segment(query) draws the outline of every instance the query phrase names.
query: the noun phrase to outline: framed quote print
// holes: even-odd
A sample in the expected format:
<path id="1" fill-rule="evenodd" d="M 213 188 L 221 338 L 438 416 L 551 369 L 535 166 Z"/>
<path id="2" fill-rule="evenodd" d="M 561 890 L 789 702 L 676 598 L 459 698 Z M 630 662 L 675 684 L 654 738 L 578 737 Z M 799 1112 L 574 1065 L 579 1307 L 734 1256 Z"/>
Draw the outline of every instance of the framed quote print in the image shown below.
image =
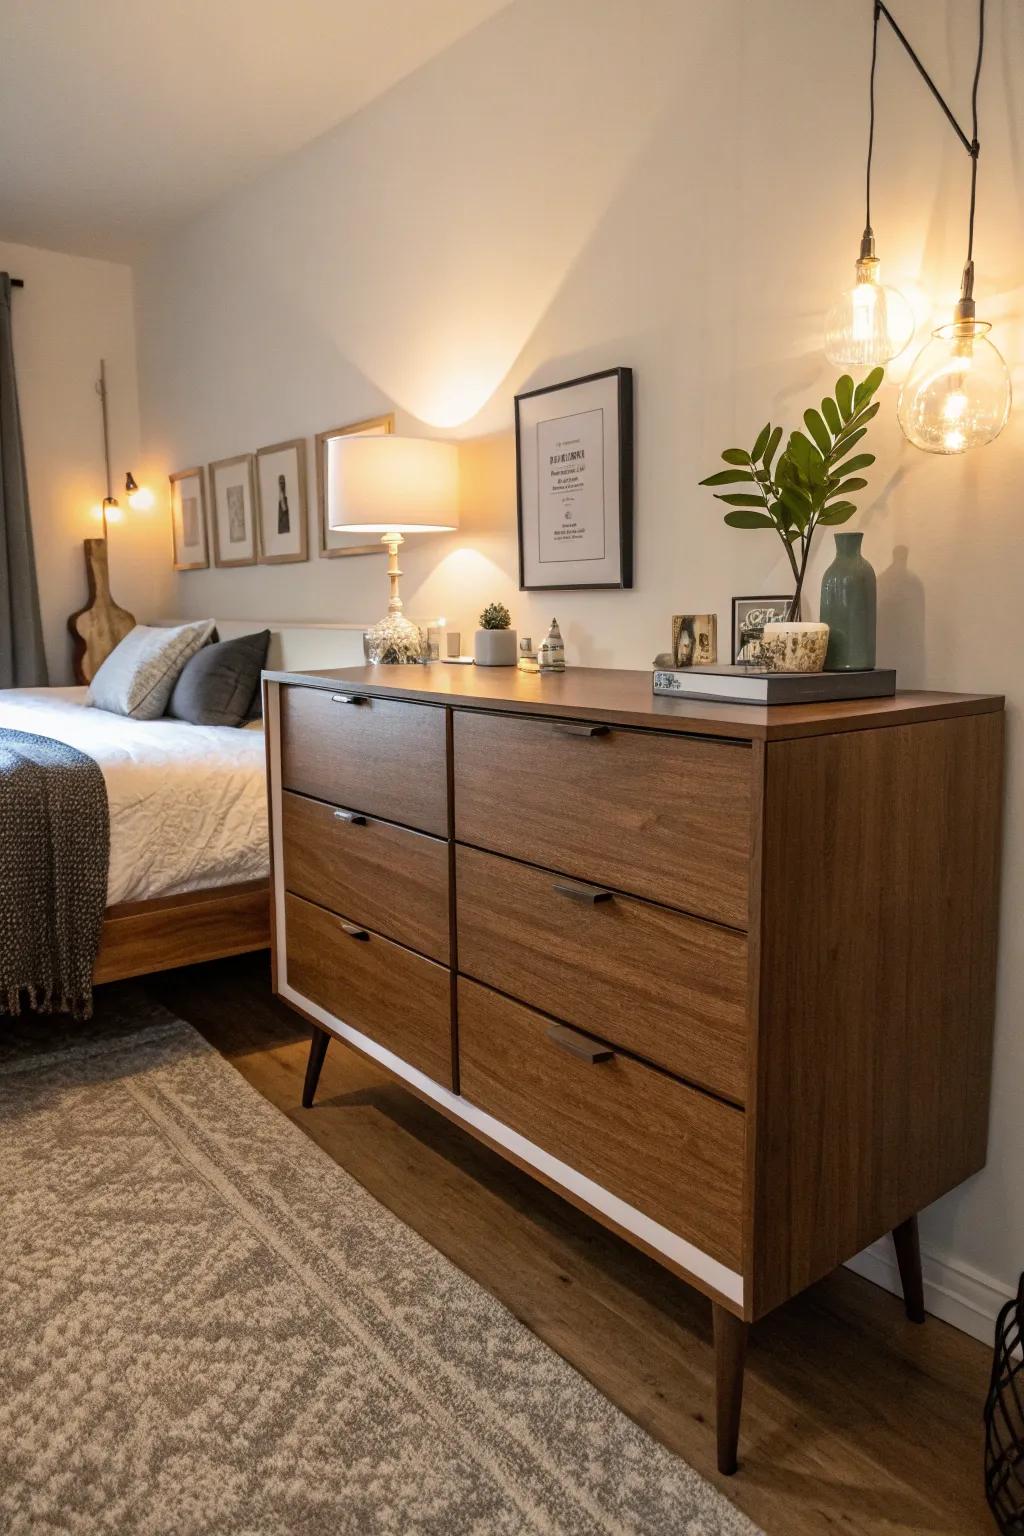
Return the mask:
<path id="1" fill-rule="evenodd" d="M 202 467 L 197 467 L 170 474 L 173 563 L 176 570 L 183 571 L 206 568 L 209 564 L 206 518 L 204 474 Z"/>
<path id="2" fill-rule="evenodd" d="M 633 370 L 621 367 L 518 395 L 515 402 L 520 590 L 632 587 L 633 573 Z"/>
<path id="3" fill-rule="evenodd" d="M 262 448 L 256 453 L 256 477 L 259 553 L 260 563 L 281 563 L 308 560 L 308 521 L 306 487 L 306 439 L 297 439 Z"/>
<path id="4" fill-rule="evenodd" d="M 331 440 L 342 435 L 391 435 L 394 431 L 394 414 L 387 414 L 317 433 L 315 440 L 315 451 L 319 537 L 319 554 L 321 558 L 329 558 L 387 553 L 378 536 L 369 543 L 365 534 L 329 529 L 327 517 L 327 467 L 328 445 Z"/>
<path id="5" fill-rule="evenodd" d="M 230 567 L 255 564 L 258 556 L 253 467 L 253 455 L 245 454 L 236 457 L 217 461 L 209 464 L 209 477 L 215 566 Z"/>

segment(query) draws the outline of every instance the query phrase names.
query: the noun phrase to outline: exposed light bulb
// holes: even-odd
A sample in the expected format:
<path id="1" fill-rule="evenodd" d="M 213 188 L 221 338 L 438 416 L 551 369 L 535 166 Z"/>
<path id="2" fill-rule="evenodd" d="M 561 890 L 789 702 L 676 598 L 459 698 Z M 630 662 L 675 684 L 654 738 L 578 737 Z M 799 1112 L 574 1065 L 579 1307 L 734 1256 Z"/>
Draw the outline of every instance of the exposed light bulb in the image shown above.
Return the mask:
<path id="1" fill-rule="evenodd" d="M 106 497 L 103 501 L 101 510 L 102 518 L 105 524 L 122 522 L 124 517 L 123 511 L 116 498 Z"/>
<path id="2" fill-rule="evenodd" d="M 1006 424 L 1012 401 L 1011 375 L 1003 358 L 988 336 L 991 326 L 968 315 L 960 315 L 953 322 L 937 329 L 914 363 L 900 391 L 897 407 L 898 422 L 908 440 L 923 451 L 952 455 L 992 442 Z"/>
<path id="3" fill-rule="evenodd" d="M 825 354 L 832 363 L 861 368 L 883 366 L 904 351 L 911 341 L 915 327 L 913 311 L 909 303 L 897 289 L 880 284 L 880 261 L 873 253 L 873 238 L 866 236 L 855 268 L 856 278 L 854 286 L 842 294 L 827 314 L 825 330 Z"/>

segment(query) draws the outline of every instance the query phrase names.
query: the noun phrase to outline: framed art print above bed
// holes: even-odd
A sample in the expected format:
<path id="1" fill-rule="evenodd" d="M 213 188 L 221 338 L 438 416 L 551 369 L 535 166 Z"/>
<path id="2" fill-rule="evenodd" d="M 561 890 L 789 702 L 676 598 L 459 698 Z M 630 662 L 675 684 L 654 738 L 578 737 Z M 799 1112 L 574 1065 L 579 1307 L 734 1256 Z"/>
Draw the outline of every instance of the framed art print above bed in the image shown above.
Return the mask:
<path id="1" fill-rule="evenodd" d="M 297 439 L 261 448 L 256 455 L 256 473 L 259 555 L 260 563 L 298 562 L 308 560 L 308 530 L 306 454 L 306 439 Z"/>
<path id="2" fill-rule="evenodd" d="M 633 370 L 619 367 L 515 396 L 515 409 L 520 590 L 631 588 L 633 579 Z"/>
<path id="3" fill-rule="evenodd" d="M 329 529 L 327 521 L 327 466 L 328 444 L 334 438 L 345 435 L 393 435 L 395 420 L 393 413 L 360 421 L 319 433 L 315 437 L 315 453 L 317 488 L 317 510 L 319 533 L 319 557 L 328 558 L 386 553 L 379 537 L 368 543 L 365 535 Z"/>
<path id="4" fill-rule="evenodd" d="M 204 471 L 201 466 L 173 473 L 169 477 L 171 493 L 172 544 L 174 569 L 181 571 L 207 568 L 209 564 L 206 515 Z"/>
<path id="5" fill-rule="evenodd" d="M 209 479 L 211 499 L 214 563 L 218 568 L 256 564 L 258 553 L 255 501 L 254 462 L 252 453 L 212 462 L 209 466 Z"/>

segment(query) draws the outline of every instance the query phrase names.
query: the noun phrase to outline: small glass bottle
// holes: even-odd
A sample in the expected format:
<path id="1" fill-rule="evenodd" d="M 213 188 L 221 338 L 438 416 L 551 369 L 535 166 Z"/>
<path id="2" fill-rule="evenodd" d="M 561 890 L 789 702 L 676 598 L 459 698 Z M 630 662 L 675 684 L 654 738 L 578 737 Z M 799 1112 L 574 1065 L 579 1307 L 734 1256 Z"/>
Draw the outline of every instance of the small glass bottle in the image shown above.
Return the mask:
<path id="1" fill-rule="evenodd" d="M 530 674 L 537 674 L 540 670 L 537 657 L 537 653 L 532 644 L 532 639 L 524 636 L 519 643 L 519 653 L 517 661 L 518 670 Z"/>
<path id="2" fill-rule="evenodd" d="M 553 619 L 548 634 L 542 642 L 537 654 L 539 669 L 542 673 L 549 672 L 561 672 L 565 670 L 565 650 L 557 619 Z"/>

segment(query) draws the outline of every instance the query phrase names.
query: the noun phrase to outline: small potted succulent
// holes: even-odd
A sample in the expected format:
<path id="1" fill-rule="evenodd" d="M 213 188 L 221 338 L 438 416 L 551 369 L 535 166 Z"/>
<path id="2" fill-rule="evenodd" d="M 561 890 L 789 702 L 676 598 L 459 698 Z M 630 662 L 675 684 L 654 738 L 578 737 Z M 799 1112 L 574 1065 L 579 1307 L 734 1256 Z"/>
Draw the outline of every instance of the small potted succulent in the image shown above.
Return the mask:
<path id="1" fill-rule="evenodd" d="M 474 648 L 474 658 L 477 665 L 488 666 L 515 666 L 517 661 L 516 633 L 511 627 L 511 617 L 508 608 L 499 603 L 492 603 L 485 608 L 480 616 L 480 627 L 475 631 Z"/>

